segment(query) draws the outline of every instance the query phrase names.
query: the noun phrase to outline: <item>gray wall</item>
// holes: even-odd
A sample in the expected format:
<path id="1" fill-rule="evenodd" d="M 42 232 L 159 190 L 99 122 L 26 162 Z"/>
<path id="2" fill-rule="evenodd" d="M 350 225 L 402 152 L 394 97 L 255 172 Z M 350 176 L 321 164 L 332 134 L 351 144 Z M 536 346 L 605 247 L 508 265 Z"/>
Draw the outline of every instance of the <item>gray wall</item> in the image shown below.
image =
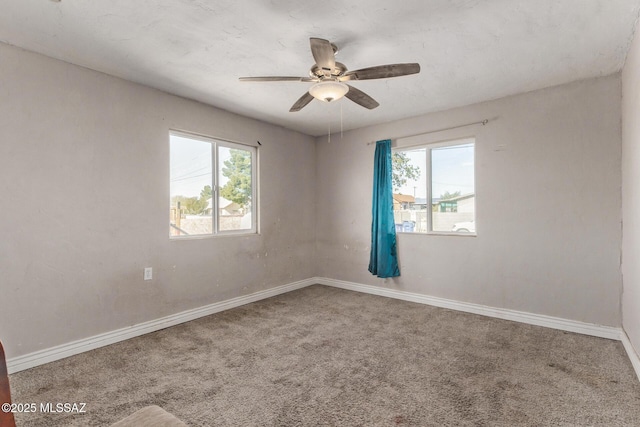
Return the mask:
<path id="1" fill-rule="evenodd" d="M 622 310 L 623 326 L 636 352 L 640 355 L 640 199 L 640 37 L 637 33 L 630 49 L 622 75 L 622 206 L 623 224 L 622 267 L 623 279 Z"/>
<path id="2" fill-rule="evenodd" d="M 380 286 L 438 297 L 616 327 L 620 326 L 621 171 L 620 75 L 587 80 L 457 109 L 347 132 L 342 140 L 336 134 L 329 144 L 325 138 L 317 138 L 318 218 L 317 224 L 318 275 L 335 279 Z M 375 146 L 366 144 L 375 140 L 405 136 L 481 120 L 495 118 L 489 124 L 428 136 L 433 140 L 472 135 L 476 136 L 477 237 L 436 236 L 403 234 L 397 238 L 402 276 L 396 279 L 378 279 L 367 272 L 370 242 L 370 208 L 373 157 Z"/>
<path id="3" fill-rule="evenodd" d="M 343 138 L 313 138 L 12 47 L 0 43 L 0 193 L 3 199 L 0 229 L 0 336 L 11 358 L 242 295 L 316 276 L 382 286 L 451 299 L 611 326 L 620 326 L 621 162 L 620 75 L 594 79 L 345 133 Z M 374 146 L 366 142 L 420 133 L 486 118 L 494 119 L 488 125 L 431 135 L 433 140 L 476 135 L 477 237 L 399 235 L 401 279 L 381 280 L 368 274 L 371 185 Z M 261 235 L 174 241 L 167 239 L 169 162 L 168 129 L 179 129 L 232 140 L 252 142 L 260 139 Z M 640 340 L 638 296 L 639 271 L 625 273 L 625 328 L 637 346 Z M 625 184 L 625 215 L 637 218 L 640 207 L 627 204 L 638 191 Z M 637 172 L 629 166 L 639 156 L 625 155 L 625 172 L 632 182 L 638 182 Z M 626 246 L 637 247 L 636 232 L 625 223 Z M 154 266 L 154 281 L 142 281 L 142 268 Z M 637 148 L 640 129 L 625 140 L 629 149 Z"/>
<path id="4" fill-rule="evenodd" d="M 2 198 L 0 220 L 0 337 L 5 343 L 10 358 L 242 295 L 315 276 L 315 143 L 313 138 L 253 120 L 6 45 L 0 43 L 0 194 Z M 169 128 L 179 129 L 232 140 L 251 142 L 260 141 L 261 235 L 242 237 L 225 237 L 173 242 L 168 239 L 169 175 Z M 153 266 L 154 278 L 150 283 L 142 280 L 144 267 Z"/>

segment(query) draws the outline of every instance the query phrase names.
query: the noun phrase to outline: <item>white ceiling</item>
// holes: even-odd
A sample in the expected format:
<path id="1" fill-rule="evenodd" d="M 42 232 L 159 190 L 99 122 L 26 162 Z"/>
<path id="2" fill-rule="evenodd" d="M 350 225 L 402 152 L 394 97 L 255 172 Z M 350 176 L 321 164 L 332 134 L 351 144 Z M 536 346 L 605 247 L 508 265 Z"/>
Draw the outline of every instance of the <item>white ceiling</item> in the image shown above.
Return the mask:
<path id="1" fill-rule="evenodd" d="M 640 7 L 640 0 L 323 0 L 61 0 L 2 0 L 0 7 L 0 41 L 245 115 L 313 135 L 327 134 L 329 122 L 334 130 L 340 126 L 341 112 L 344 130 L 390 121 L 619 71 L 624 63 Z M 326 38 L 339 46 L 337 59 L 351 70 L 390 63 L 419 62 L 421 74 L 382 80 L 355 81 L 350 83 L 369 94 L 381 104 L 376 110 L 367 110 L 346 99 L 327 104 L 315 100 L 297 114 L 288 110 L 312 83 L 290 82 L 258 83 L 239 82 L 237 77 L 271 75 L 306 76 L 314 62 L 309 47 L 309 37 Z"/>

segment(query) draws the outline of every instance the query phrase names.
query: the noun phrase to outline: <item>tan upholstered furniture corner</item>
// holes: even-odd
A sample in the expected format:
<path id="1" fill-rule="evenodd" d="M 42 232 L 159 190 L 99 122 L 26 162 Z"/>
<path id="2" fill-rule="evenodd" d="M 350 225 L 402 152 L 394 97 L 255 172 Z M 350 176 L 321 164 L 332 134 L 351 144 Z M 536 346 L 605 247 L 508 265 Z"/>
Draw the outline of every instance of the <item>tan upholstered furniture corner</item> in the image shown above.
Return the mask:
<path id="1" fill-rule="evenodd" d="M 143 408 L 132 414 L 126 418 L 112 425 L 111 427 L 187 427 L 187 425 L 171 414 L 167 412 L 158 406 L 152 405 Z"/>

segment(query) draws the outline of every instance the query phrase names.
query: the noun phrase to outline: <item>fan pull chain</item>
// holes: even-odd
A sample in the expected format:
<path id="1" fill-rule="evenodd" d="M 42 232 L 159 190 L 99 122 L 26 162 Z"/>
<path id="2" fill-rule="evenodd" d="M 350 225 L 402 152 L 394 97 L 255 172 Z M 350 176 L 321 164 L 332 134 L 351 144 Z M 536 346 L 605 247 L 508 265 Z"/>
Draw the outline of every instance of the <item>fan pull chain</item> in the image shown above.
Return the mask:
<path id="1" fill-rule="evenodd" d="M 340 127 L 341 139 L 343 139 L 343 104 L 341 101 L 340 106 Z"/>

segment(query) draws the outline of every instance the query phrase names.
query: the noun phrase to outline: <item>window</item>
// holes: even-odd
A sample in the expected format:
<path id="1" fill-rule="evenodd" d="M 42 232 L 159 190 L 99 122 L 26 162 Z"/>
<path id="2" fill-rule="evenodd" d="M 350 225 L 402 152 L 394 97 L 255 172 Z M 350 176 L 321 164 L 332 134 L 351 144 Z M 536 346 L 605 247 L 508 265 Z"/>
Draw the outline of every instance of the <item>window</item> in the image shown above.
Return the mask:
<path id="1" fill-rule="evenodd" d="M 171 238 L 240 233 L 256 233 L 256 162 L 257 148 L 204 137 L 175 132 L 170 132 L 170 223 L 169 234 Z"/>
<path id="2" fill-rule="evenodd" d="M 393 150 L 393 175 L 392 180 L 394 204 L 394 218 L 397 232 L 475 234 L 475 199 L 474 154 L 475 141 L 472 137 L 465 139 L 406 148 L 397 148 Z"/>

